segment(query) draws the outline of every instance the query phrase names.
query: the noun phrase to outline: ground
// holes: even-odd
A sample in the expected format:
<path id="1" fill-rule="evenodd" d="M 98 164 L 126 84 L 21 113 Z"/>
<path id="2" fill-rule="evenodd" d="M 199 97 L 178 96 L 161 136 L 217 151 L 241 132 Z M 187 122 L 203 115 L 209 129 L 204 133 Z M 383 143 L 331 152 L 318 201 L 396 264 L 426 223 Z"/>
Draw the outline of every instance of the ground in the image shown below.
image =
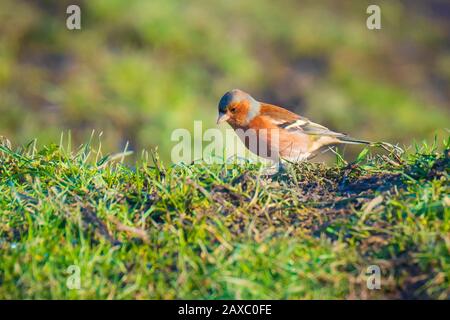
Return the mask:
<path id="1" fill-rule="evenodd" d="M 450 212 L 449 207 L 450 139 L 437 146 L 416 146 L 400 157 L 373 150 L 364 150 L 354 162 L 348 163 L 338 157 L 334 165 L 304 163 L 288 166 L 287 171 L 273 176 L 265 176 L 260 165 L 248 163 L 213 165 L 198 163 L 187 165 L 163 165 L 155 152 L 143 154 L 141 160 L 133 166 L 123 164 L 124 154 L 105 156 L 89 143 L 73 153 L 66 147 L 52 145 L 39 148 L 33 143 L 22 147 L 14 147 L 4 138 L 0 148 L 0 299 L 20 298 L 181 299 L 247 298 L 252 299 L 336 299 L 422 298 L 445 299 L 450 298 Z M 371 278 L 367 268 L 374 265 L 380 268 L 380 289 L 369 289 L 367 283 Z M 79 288 L 73 287 L 73 275 L 79 275 Z"/>

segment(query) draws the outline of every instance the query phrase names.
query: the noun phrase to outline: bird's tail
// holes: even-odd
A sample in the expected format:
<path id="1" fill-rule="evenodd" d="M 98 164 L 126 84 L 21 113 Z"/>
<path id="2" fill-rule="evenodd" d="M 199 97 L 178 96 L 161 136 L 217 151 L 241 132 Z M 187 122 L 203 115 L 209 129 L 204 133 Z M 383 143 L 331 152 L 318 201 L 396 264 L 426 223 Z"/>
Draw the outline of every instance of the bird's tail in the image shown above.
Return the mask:
<path id="1" fill-rule="evenodd" d="M 385 142 L 373 142 L 365 140 L 355 139 L 351 137 L 347 136 L 341 136 L 336 138 L 342 143 L 349 144 L 362 144 L 375 147 L 380 147 L 384 149 L 389 152 L 393 152 L 400 155 L 400 154 L 405 153 L 403 149 L 395 145 Z"/>
<path id="2" fill-rule="evenodd" d="M 364 140 L 356 139 L 353 138 L 348 136 L 339 136 L 341 137 L 337 137 L 340 142 L 347 144 L 359 144 L 372 145 L 373 143 L 374 142 Z"/>

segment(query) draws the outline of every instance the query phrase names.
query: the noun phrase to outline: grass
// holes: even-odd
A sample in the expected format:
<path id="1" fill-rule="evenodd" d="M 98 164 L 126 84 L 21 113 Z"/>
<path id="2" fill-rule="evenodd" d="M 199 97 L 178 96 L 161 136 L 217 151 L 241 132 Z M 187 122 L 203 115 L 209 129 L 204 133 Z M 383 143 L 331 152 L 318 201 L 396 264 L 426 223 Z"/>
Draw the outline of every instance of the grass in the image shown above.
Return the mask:
<path id="1" fill-rule="evenodd" d="M 421 298 L 448 299 L 450 295 L 450 212 L 449 207 L 450 139 L 441 147 L 423 145 L 399 158 L 392 155 L 372 155 L 364 150 L 353 164 L 340 160 L 333 166 L 306 163 L 290 166 L 287 172 L 273 177 L 263 176 L 260 165 L 251 163 L 218 165 L 197 164 L 182 166 L 163 166 L 156 153 L 144 153 L 134 168 L 123 164 L 124 154 L 103 156 L 100 149 L 88 143 L 72 154 L 69 147 L 50 145 L 37 150 L 35 142 L 15 149 L 4 138 L 0 145 L 0 298 L 127 299 L 225 299 L 334 299 Z M 381 290 L 369 290 L 366 285 L 369 265 L 378 265 L 381 270 Z M 72 264 L 80 268 L 81 289 L 69 289 L 66 284 L 71 275 L 67 270 Z"/>

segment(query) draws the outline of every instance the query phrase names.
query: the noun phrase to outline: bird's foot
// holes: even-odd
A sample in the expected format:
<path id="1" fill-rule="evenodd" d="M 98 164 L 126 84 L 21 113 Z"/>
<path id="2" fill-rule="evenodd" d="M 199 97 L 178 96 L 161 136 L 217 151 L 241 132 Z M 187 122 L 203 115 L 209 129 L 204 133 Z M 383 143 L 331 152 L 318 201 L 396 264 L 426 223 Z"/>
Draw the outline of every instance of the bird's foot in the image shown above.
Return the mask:
<path id="1" fill-rule="evenodd" d="M 276 176 L 277 175 L 281 175 L 287 172 L 285 165 L 280 162 L 270 167 L 263 170 L 263 176 L 270 177 Z"/>

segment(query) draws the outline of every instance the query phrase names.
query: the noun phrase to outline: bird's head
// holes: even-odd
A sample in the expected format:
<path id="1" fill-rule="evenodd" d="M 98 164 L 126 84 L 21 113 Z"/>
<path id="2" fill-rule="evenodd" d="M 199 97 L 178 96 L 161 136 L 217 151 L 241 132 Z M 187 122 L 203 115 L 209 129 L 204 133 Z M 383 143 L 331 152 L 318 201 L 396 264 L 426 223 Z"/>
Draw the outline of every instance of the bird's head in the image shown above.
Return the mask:
<path id="1" fill-rule="evenodd" d="M 260 103 L 257 101 L 247 93 L 238 89 L 234 89 L 224 94 L 219 103 L 218 108 L 219 115 L 217 120 L 217 124 L 227 121 L 231 126 L 236 127 L 243 127 L 247 125 L 253 118 L 259 114 L 260 108 Z"/>

